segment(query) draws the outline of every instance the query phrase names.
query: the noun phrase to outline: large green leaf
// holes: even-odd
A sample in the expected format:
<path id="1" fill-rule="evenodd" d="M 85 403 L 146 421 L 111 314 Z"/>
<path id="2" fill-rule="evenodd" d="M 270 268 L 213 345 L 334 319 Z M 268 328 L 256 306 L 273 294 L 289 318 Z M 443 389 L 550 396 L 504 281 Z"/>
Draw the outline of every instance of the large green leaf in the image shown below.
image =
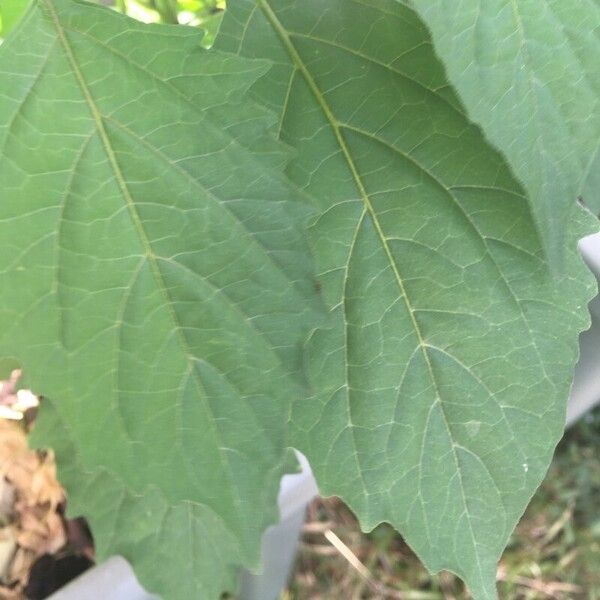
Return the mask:
<path id="1" fill-rule="evenodd" d="M 449 79 L 456 88 L 471 118 L 481 125 L 488 139 L 505 154 L 514 172 L 523 184 L 530 200 L 534 216 L 550 258 L 561 264 L 570 207 L 580 194 L 590 206 L 600 209 L 600 70 L 597 58 L 600 54 L 600 3 L 596 0 L 411 0 L 412 4 L 431 29 L 436 50 L 446 66 Z"/>
<path id="2" fill-rule="evenodd" d="M 288 174 L 317 200 L 320 212 L 310 230 L 323 291 L 334 325 L 315 331 L 308 350 L 312 381 L 322 393 L 294 405 L 295 444 L 308 455 L 323 493 L 340 495 L 354 508 L 366 530 L 385 520 L 397 527 L 431 570 L 448 569 L 461 575 L 477 600 L 495 598 L 495 566 L 512 530 L 544 474 L 564 425 L 565 405 L 576 357 L 578 333 L 588 325 L 586 305 L 596 286 L 576 252 L 576 241 L 593 220 L 573 205 L 568 223 L 565 276 L 551 278 L 525 194 L 498 152 L 489 146 L 478 128 L 469 122 L 444 78 L 443 67 L 434 56 L 428 32 L 414 11 L 394 0 L 235 0 L 230 3 L 216 46 L 250 57 L 271 58 L 275 66 L 254 87 L 255 96 L 280 114 L 280 137 L 298 150 Z"/>
<path id="3" fill-rule="evenodd" d="M 70 510 L 90 517 L 100 554 L 121 553 L 132 561 L 143 583 L 169 600 L 218 597 L 222 589 L 235 587 L 234 566 L 257 563 L 260 537 L 265 526 L 276 518 L 276 497 L 286 449 L 286 428 L 291 400 L 303 395 L 301 371 L 302 345 L 318 307 L 308 249 L 301 226 L 309 210 L 279 172 L 287 158 L 280 144 L 268 136 L 275 119 L 244 97 L 248 86 L 266 71 L 264 64 L 201 49 L 199 32 L 189 28 L 143 25 L 104 9 L 67 0 L 38 1 L 0 51 L 0 355 L 22 362 L 31 387 L 52 399 L 43 405 L 35 443 L 55 446 L 68 490 Z"/>

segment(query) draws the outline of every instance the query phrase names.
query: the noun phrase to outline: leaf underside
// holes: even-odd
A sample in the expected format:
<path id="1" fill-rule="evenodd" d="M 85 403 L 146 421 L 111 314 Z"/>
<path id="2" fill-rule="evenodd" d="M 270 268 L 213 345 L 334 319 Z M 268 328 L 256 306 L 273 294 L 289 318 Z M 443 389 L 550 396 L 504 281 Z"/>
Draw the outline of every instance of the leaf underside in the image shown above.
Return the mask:
<path id="1" fill-rule="evenodd" d="M 131 560 L 143 584 L 170 600 L 218 598 L 224 589 L 235 589 L 238 566 L 257 564 L 261 531 L 276 518 L 276 497 L 286 455 L 286 429 L 291 400 L 303 395 L 302 344 L 319 311 L 308 248 L 301 228 L 310 210 L 279 172 L 288 157 L 280 143 L 271 138 L 274 117 L 245 97 L 247 89 L 266 69 L 266 64 L 200 49 L 200 33 L 192 29 L 140 24 L 102 8 L 65 0 L 43 0 L 35 4 L 0 53 L 0 333 L 0 356 L 22 363 L 31 387 L 46 396 L 34 443 L 55 448 L 69 496 L 70 514 L 85 514 L 91 521 L 100 558 L 116 552 Z"/>
<path id="2" fill-rule="evenodd" d="M 600 72 L 596 60 L 600 52 L 600 3 L 596 0 L 459 0 L 411 0 L 412 5 L 431 29 L 434 44 L 447 69 L 449 79 L 458 92 L 472 120 L 481 125 L 488 139 L 503 152 L 527 192 L 534 217 L 549 258 L 560 268 L 565 244 L 565 225 L 577 196 L 596 211 L 600 210 Z"/>
<path id="3" fill-rule="evenodd" d="M 531 180 L 524 176 L 509 138 L 495 139 L 494 118 L 479 119 L 453 69 L 450 50 L 448 68 L 466 109 L 506 158 L 487 143 L 448 84 L 426 28 L 411 8 L 395 0 L 231 0 L 216 46 L 243 57 L 204 51 L 194 30 L 141 25 L 105 10 L 65 0 L 40 0 L 6 43 L 0 55 L 0 332 L 0 355 L 23 363 L 32 387 L 48 396 L 36 432 L 37 443 L 55 447 L 73 511 L 90 515 L 100 556 L 118 552 L 131 559 L 143 583 L 168 599 L 213 598 L 235 586 L 235 568 L 257 562 L 260 533 L 275 517 L 275 497 L 284 462 L 290 403 L 294 444 L 308 455 L 324 494 L 339 494 L 355 509 L 366 530 L 385 520 L 399 529 L 431 570 L 450 569 L 464 578 L 476 599 L 495 598 L 495 566 L 509 535 L 545 471 L 564 424 L 565 401 L 577 353 L 577 334 L 588 325 L 586 306 L 596 287 L 576 252 L 576 240 L 590 229 L 589 217 L 572 204 L 558 204 L 557 220 L 548 226 L 546 204 L 589 182 L 578 148 L 593 150 L 589 136 L 576 149 L 569 137 L 541 139 L 524 126 Z M 316 212 L 308 232 L 320 282 L 316 287 L 303 229 L 309 210 L 296 186 L 313 197 Z M 550 277 L 548 258 L 558 238 L 558 222 L 567 250 L 559 276 Z M 570 131 L 580 131 L 581 105 L 564 96 Z M 331 317 L 327 328 L 321 320 L 316 290 L 320 288 Z M 304 383 L 303 360 L 317 395 L 309 396 Z M 538 158 L 559 163 L 556 179 L 543 178 L 552 170 Z M 270 131 L 296 150 L 293 161 Z M 304 354 L 302 343 L 316 326 Z M 278 173 L 286 167 L 291 184 Z"/>
<path id="4" fill-rule="evenodd" d="M 566 399 L 577 354 L 577 334 L 588 326 L 586 305 L 596 286 L 576 252 L 577 239 L 592 227 L 590 216 L 573 207 L 564 223 L 567 249 L 563 275 L 552 277 L 527 196 L 500 155 L 469 120 L 448 83 L 425 26 L 410 8 L 394 0 L 237 0 L 230 3 L 215 47 L 252 58 L 269 58 L 275 65 L 253 88 L 254 96 L 279 115 L 280 138 L 298 151 L 287 172 L 293 181 L 315 198 L 319 210 L 309 232 L 332 325 L 315 331 L 309 347 L 311 381 L 320 394 L 295 404 L 292 421 L 295 445 L 308 456 L 323 494 L 338 494 L 356 511 L 365 530 L 387 520 L 402 533 L 430 570 L 448 569 L 462 576 L 476 599 L 494 599 L 496 563 L 516 523 L 545 472 L 564 425 Z"/>

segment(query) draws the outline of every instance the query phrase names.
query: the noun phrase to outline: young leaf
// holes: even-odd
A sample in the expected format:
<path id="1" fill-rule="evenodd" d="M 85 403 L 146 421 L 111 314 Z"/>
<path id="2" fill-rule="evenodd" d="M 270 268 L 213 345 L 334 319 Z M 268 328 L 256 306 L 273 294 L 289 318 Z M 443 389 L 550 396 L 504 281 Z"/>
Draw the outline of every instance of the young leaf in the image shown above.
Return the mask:
<path id="1" fill-rule="evenodd" d="M 600 72 L 596 60 L 600 52 L 600 4 L 595 0 L 570 1 L 560 0 L 411 0 L 411 4 L 431 29 L 435 48 L 446 66 L 449 79 L 458 91 L 471 119 L 480 124 L 489 140 L 505 154 L 511 167 L 527 191 L 534 217 L 549 257 L 560 266 L 571 207 L 579 194 L 594 208 L 600 207 L 600 197 L 597 186 L 600 167 Z"/>
<path id="2" fill-rule="evenodd" d="M 35 443 L 56 448 L 68 488 L 70 510 L 89 517 L 101 556 L 120 552 L 133 563 L 142 582 L 170 600 L 219 597 L 221 590 L 235 588 L 234 567 L 257 563 L 261 531 L 276 518 L 276 498 L 286 450 L 286 428 L 291 400 L 304 394 L 300 369 L 302 346 L 318 308 L 309 255 L 301 226 L 309 212 L 279 171 L 288 158 L 269 132 L 274 118 L 245 97 L 247 87 L 266 71 L 264 64 L 201 49 L 199 32 L 189 28 L 143 25 L 105 9 L 67 0 L 40 0 L 0 50 L 0 193 L 0 355 L 21 361 L 31 387 L 52 399 L 43 405 Z"/>
<path id="3" fill-rule="evenodd" d="M 385 520 L 395 525 L 431 570 L 449 569 L 463 577 L 476 600 L 494 599 L 496 563 L 515 524 L 545 472 L 564 425 L 565 405 L 577 352 L 577 334 L 588 326 L 586 303 L 594 294 L 595 284 L 576 252 L 577 240 L 594 221 L 574 205 L 570 213 L 564 276 L 552 278 L 525 195 L 500 154 L 487 144 L 478 128 L 469 122 L 447 81 L 424 26 L 414 12 L 394 0 L 238 0 L 230 3 L 216 46 L 249 57 L 270 58 L 275 66 L 254 87 L 255 96 L 280 114 L 280 137 L 298 150 L 288 174 L 317 200 L 320 212 L 310 231 L 324 293 L 334 325 L 314 332 L 309 350 L 312 381 L 322 394 L 294 406 L 295 445 L 308 455 L 323 493 L 340 495 L 354 508 L 366 530 Z"/>

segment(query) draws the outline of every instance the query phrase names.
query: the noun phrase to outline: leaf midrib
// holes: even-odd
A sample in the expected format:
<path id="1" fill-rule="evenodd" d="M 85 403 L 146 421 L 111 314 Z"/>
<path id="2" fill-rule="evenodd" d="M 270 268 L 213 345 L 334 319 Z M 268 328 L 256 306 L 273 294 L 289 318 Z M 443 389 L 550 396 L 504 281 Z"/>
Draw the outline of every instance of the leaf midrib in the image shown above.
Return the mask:
<path id="1" fill-rule="evenodd" d="M 223 130 L 217 128 L 206 116 L 205 111 L 198 108 L 197 104 L 170 81 L 162 79 L 143 65 L 131 59 L 125 54 L 100 39 L 82 30 L 63 26 L 61 24 L 63 30 L 80 36 L 122 60 L 126 65 L 146 76 L 182 101 L 201 117 L 203 126 L 209 128 L 215 135 L 219 136 L 223 135 Z M 158 148 L 112 117 L 104 116 L 104 120 L 110 122 L 124 131 L 139 143 L 144 145 L 166 163 L 169 167 L 178 171 L 209 197 L 217 203 L 217 198 L 211 190 L 205 186 L 183 167 L 175 163 Z M 270 262 L 278 273 L 289 282 L 290 277 L 285 271 L 284 267 L 261 240 L 246 225 L 243 220 L 224 201 L 218 204 L 223 211 L 227 212 L 248 239 L 261 253 L 266 260 Z M 257 171 L 263 171 L 263 164 L 258 160 L 233 136 L 228 136 L 227 143 L 231 144 L 245 152 L 245 156 L 251 160 Z M 285 366 L 279 355 L 275 351 L 273 355 L 281 367 Z M 248 322 L 253 321 L 250 317 L 244 314 L 241 308 L 237 309 Z M 292 182 L 287 178 L 285 182 L 288 187 Z M 269 174 L 275 176 L 275 172 Z"/>
<path id="2" fill-rule="evenodd" d="M 88 87 L 73 51 L 63 29 L 57 12 L 51 0 L 41 0 L 46 6 L 51 20 L 69 63 L 89 109 L 118 186 L 126 203 L 129 215 L 133 223 L 143 248 L 144 254 L 171 318 L 188 365 L 185 377 L 192 373 L 199 389 L 203 392 L 200 397 L 207 411 L 213 418 L 209 424 L 215 434 L 217 439 L 221 441 L 221 434 L 215 426 L 215 421 L 212 409 L 208 402 L 206 390 L 195 366 L 193 356 L 181 329 L 155 255 L 140 218 L 117 160 L 103 122 L 102 116 Z M 233 483 L 233 476 L 229 464 L 224 455 L 221 443 L 218 443 L 218 451 L 225 471 L 231 482 L 230 491 L 237 489 Z M 231 496 L 233 506 L 239 507 L 242 499 Z"/>
<path id="3" fill-rule="evenodd" d="M 362 200 L 374 226 L 388 260 L 408 312 L 424 359 L 435 391 L 436 399 L 430 410 L 439 402 L 447 431 L 451 440 L 452 454 L 459 479 L 463 504 L 468 514 L 467 505 L 462 475 L 454 444 L 453 438 L 434 373 L 433 368 L 421 330 L 414 313 L 414 309 L 408 297 L 401 274 L 394 260 L 377 215 L 371 203 L 370 198 L 348 147 L 341 131 L 340 125 L 316 83 L 295 47 L 288 33 L 269 4 L 267 0 L 256 0 L 271 25 L 277 33 L 295 66 L 302 74 L 334 133 L 336 139 L 349 168 Z M 483 574 L 479 558 L 479 553 L 475 552 L 480 580 L 483 586 Z M 471 537 L 474 548 L 478 545 L 475 539 L 470 517 L 468 520 Z"/>

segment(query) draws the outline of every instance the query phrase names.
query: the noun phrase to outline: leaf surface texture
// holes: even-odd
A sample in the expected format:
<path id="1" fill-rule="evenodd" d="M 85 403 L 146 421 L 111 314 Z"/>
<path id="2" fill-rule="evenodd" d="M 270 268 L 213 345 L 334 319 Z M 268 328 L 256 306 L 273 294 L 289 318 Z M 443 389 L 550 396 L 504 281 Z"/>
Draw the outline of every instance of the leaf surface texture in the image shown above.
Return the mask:
<path id="1" fill-rule="evenodd" d="M 189 28 L 144 25 L 101 8 L 65 0 L 43 0 L 35 4 L 0 52 L 0 191 L 0 355 L 22 363 L 31 387 L 49 398 L 41 413 L 35 443 L 56 448 L 68 490 L 70 512 L 89 516 L 101 557 L 119 552 L 132 562 L 143 584 L 170 600 L 219 598 L 223 589 L 234 589 L 239 565 L 257 565 L 261 532 L 276 518 L 276 499 L 286 453 L 286 435 L 290 401 L 303 395 L 302 344 L 319 311 L 308 247 L 301 227 L 310 210 L 280 173 L 288 152 L 270 134 L 275 118 L 245 97 L 247 89 L 266 69 L 264 64 L 201 49 L 199 32 Z"/>
<path id="2" fill-rule="evenodd" d="M 333 325 L 315 331 L 308 349 L 312 383 L 320 393 L 295 405 L 293 415 L 295 445 L 309 457 L 322 493 L 339 495 L 353 507 L 366 530 L 385 520 L 395 525 L 431 570 L 448 569 L 462 576 L 476 599 L 494 599 L 496 564 L 512 530 L 544 474 L 564 425 L 565 405 L 576 357 L 578 333 L 588 325 L 586 303 L 594 293 L 595 284 L 576 253 L 577 239 L 591 227 L 590 218 L 577 210 L 569 226 L 565 274 L 552 278 L 526 192 L 515 179 L 502 156 L 487 143 L 478 127 L 470 122 L 437 61 L 427 29 L 412 9 L 394 0 L 256 0 L 238 0 L 230 3 L 216 46 L 246 57 L 272 59 L 274 67 L 253 88 L 254 96 L 280 115 L 280 138 L 298 150 L 287 174 L 314 198 L 319 210 L 310 232 L 320 280 Z"/>
<path id="3" fill-rule="evenodd" d="M 412 0 L 412 4 L 431 30 L 436 51 L 446 66 L 449 79 L 458 92 L 472 120 L 480 124 L 489 140 L 505 154 L 512 169 L 527 191 L 534 218 L 549 258 L 560 269 L 572 207 L 578 195 L 597 213 L 600 209 L 600 73 L 596 58 L 600 53 L 600 5 L 597 0 L 457 0 Z"/>

